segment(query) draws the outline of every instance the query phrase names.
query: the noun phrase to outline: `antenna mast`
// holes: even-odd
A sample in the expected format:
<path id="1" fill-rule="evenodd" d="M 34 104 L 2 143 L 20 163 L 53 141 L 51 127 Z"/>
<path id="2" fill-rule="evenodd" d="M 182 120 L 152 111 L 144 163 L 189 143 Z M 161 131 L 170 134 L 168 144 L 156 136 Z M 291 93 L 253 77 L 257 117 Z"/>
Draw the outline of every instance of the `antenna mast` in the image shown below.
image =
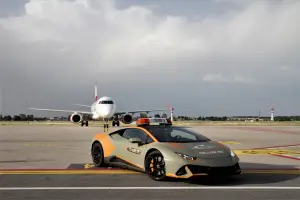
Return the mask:
<path id="1" fill-rule="evenodd" d="M 3 116 L 4 112 L 4 99 L 3 101 L 4 97 L 3 93 L 3 89 L 4 88 L 0 87 L 0 116 L 4 117 Z"/>
<path id="2" fill-rule="evenodd" d="M 274 110 L 275 110 L 273 106 L 272 106 L 270 110 L 271 114 L 271 119 L 269 120 L 274 121 Z"/>

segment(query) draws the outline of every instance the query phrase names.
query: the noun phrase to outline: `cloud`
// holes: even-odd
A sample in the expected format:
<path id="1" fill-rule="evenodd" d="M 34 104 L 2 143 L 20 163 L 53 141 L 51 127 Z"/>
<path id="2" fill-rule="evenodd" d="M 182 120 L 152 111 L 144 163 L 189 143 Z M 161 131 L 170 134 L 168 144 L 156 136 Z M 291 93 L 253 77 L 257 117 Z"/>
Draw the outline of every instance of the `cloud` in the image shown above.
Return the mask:
<path id="1" fill-rule="evenodd" d="M 208 74 L 204 76 L 203 81 L 205 82 L 220 83 L 224 83 L 228 82 L 228 79 L 226 78 L 221 74 Z"/>
<path id="2" fill-rule="evenodd" d="M 220 74 L 207 74 L 203 77 L 203 81 L 209 83 L 233 83 L 250 84 L 255 84 L 256 82 L 252 79 L 250 78 L 237 75 L 229 77 L 225 77 L 224 75 L 219 73 Z"/>
<path id="3" fill-rule="evenodd" d="M 92 93 L 83 88 L 91 87 L 97 79 L 103 86 L 102 91 L 114 96 L 124 102 L 124 108 L 133 107 L 132 99 L 128 104 L 123 99 L 118 88 L 124 85 L 129 85 L 129 93 L 134 94 L 137 90 L 142 93 L 145 87 L 131 86 L 137 81 L 159 85 L 163 84 L 167 88 L 173 87 L 168 92 L 160 97 L 161 102 L 168 98 L 174 98 L 179 106 L 181 101 L 172 91 L 179 87 L 189 88 L 193 85 L 199 85 L 213 82 L 222 84 L 223 88 L 232 87 L 232 83 L 242 83 L 252 87 L 253 83 L 264 85 L 264 87 L 286 86 L 299 84 L 299 75 L 300 29 L 298 25 L 300 17 L 300 1 L 248 1 L 239 9 L 229 10 L 221 15 L 213 16 L 208 16 L 197 21 L 188 19 L 185 15 L 174 16 L 162 14 L 158 15 L 147 7 L 132 5 L 125 8 L 118 8 L 115 1 L 85 0 L 32 0 L 24 3 L 25 13 L 18 16 L 0 17 L 0 30 L 1 72 L 1 84 L 20 92 L 40 101 L 51 93 L 46 91 L 55 91 L 63 96 L 58 98 L 56 103 L 51 104 L 52 100 L 47 100 L 38 105 L 66 106 L 68 99 L 64 98 L 66 88 L 70 97 L 82 99 L 77 95 L 79 87 L 85 96 Z M 283 66 L 288 66 L 294 73 L 282 75 L 279 69 Z M 201 92 L 209 96 L 212 92 L 211 88 Z M 146 101 L 138 106 L 144 107 L 152 102 Z M 63 85 L 59 90 L 57 84 Z M 155 89 L 148 98 L 154 95 Z M 237 1 L 229 1 L 235 5 Z M 192 91 L 186 95 L 194 95 Z M 282 81 L 270 82 L 275 79 Z M 159 105 L 155 103 L 150 107 Z M 37 95 L 36 90 L 41 91 Z M 69 88 L 74 85 L 74 89 Z"/>

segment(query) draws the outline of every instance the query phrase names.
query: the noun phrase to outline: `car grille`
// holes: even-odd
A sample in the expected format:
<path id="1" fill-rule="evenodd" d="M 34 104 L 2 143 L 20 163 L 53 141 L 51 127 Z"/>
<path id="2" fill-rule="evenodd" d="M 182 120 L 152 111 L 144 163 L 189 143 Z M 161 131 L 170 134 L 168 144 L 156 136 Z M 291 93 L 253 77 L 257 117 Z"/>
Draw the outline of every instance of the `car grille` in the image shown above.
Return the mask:
<path id="1" fill-rule="evenodd" d="M 195 165 L 188 165 L 184 166 L 177 171 L 176 175 L 178 175 L 178 176 L 186 174 L 186 172 L 185 167 L 187 166 L 193 174 L 199 174 L 203 173 L 210 174 L 219 174 L 217 173 L 226 174 L 232 174 L 239 173 L 240 167 L 238 163 L 233 166 L 225 167 L 211 167 Z"/>

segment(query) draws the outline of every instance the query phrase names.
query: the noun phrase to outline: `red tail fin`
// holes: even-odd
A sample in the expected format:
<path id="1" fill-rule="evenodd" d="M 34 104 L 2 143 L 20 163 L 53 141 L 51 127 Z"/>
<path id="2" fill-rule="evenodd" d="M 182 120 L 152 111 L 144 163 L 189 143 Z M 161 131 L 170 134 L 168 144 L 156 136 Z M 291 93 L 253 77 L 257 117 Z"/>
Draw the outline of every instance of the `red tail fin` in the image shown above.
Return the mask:
<path id="1" fill-rule="evenodd" d="M 167 104 L 167 109 L 171 111 L 175 109 L 171 107 L 170 103 Z"/>

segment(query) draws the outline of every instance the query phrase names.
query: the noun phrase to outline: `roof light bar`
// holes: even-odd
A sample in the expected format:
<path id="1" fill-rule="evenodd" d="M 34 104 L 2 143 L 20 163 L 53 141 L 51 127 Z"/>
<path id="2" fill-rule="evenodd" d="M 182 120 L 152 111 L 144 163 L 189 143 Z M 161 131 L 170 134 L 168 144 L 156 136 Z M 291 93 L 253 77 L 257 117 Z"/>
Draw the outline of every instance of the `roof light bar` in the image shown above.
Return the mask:
<path id="1" fill-rule="evenodd" d="M 168 125 L 172 124 L 171 120 L 164 118 L 141 118 L 137 120 L 136 123 L 138 125 L 156 125 L 154 124 L 160 125 L 164 125 L 164 124 Z"/>

